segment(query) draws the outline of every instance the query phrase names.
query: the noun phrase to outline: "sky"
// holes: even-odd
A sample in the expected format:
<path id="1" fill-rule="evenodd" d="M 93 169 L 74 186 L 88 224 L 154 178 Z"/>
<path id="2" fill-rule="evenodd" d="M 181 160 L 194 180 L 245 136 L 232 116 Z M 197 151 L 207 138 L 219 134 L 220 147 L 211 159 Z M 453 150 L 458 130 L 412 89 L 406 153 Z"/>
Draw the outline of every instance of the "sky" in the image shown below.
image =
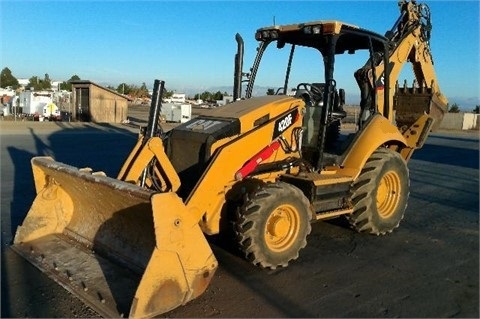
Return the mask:
<path id="1" fill-rule="evenodd" d="M 44 77 L 47 73 L 52 80 L 65 81 L 76 75 L 99 84 L 116 86 L 122 82 L 139 86 L 144 83 L 151 88 L 155 79 L 165 80 L 167 89 L 179 92 L 195 90 L 200 93 L 213 87 L 233 86 L 233 63 L 236 50 L 235 33 L 241 34 L 245 43 L 244 69 L 248 70 L 253 61 L 257 45 L 254 36 L 256 29 L 275 24 L 287 24 L 318 20 L 340 20 L 383 34 L 392 27 L 399 14 L 396 0 L 380 1 L 157 1 L 40 1 L 0 0 L 0 38 L 1 44 L 0 69 L 8 67 L 16 78 Z M 453 1 L 431 0 L 426 2 L 430 8 L 433 27 L 431 41 L 431 47 L 438 81 L 443 94 L 449 98 L 450 104 L 456 103 L 463 108 L 471 108 L 480 104 L 479 21 L 479 1 Z M 353 81 L 353 72 L 366 61 L 357 61 L 341 67 L 350 70 L 349 81 Z M 347 93 L 358 88 L 346 85 Z"/>

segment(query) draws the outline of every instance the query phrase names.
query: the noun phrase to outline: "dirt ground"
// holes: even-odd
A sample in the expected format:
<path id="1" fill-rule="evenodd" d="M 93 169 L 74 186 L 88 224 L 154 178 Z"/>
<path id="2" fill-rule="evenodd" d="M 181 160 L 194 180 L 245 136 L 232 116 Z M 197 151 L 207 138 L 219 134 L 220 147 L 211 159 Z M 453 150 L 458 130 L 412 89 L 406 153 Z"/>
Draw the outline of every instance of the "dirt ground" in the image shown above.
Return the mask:
<path id="1" fill-rule="evenodd" d="M 214 317 L 219 318 L 272 317 L 362 317 L 479 318 L 479 132 L 442 132 L 432 133 L 422 150 L 415 153 L 409 164 L 411 183 L 410 201 L 404 219 L 398 229 L 386 236 L 372 236 L 357 233 L 350 229 L 343 218 L 313 224 L 307 247 L 302 250 L 298 259 L 285 268 L 274 270 L 261 269 L 250 264 L 229 243 L 217 237 L 207 238 L 220 265 L 211 283 L 203 295 L 187 304 L 160 316 L 174 318 Z M 77 167 L 91 166 L 114 177 L 134 143 L 138 126 L 146 124 L 147 107 L 131 108 L 129 125 L 111 125 L 60 123 L 0 123 L 1 151 L 2 289 L 1 318 L 12 317 L 98 317 L 99 315 L 20 257 L 9 248 L 16 228 L 21 223 L 35 196 L 29 162 L 32 156 L 47 155 Z M 176 124 L 165 124 L 164 129 L 168 130 Z"/>

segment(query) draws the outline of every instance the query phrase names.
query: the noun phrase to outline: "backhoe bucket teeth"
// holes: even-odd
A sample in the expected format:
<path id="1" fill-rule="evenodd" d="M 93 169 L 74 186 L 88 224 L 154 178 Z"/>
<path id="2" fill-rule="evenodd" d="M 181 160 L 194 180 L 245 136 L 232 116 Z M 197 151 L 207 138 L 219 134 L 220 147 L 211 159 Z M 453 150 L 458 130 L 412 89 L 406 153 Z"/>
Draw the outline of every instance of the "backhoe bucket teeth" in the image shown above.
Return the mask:
<path id="1" fill-rule="evenodd" d="M 426 89 L 422 92 L 419 92 L 418 89 L 405 87 L 407 88 L 400 88 L 396 91 L 395 98 L 396 121 L 398 127 L 403 127 L 408 128 L 413 124 L 423 115 L 427 114 L 435 120 L 432 127 L 433 131 L 437 130 L 440 125 L 447 110 L 447 105 L 445 101 L 430 89 Z"/>
<path id="2" fill-rule="evenodd" d="M 57 162 L 49 157 L 34 157 L 32 164 L 37 195 L 23 223 L 17 230 L 12 248 L 58 283 L 77 296 L 104 317 L 122 317 L 127 315 L 137 318 L 151 317 L 171 310 L 197 297 L 205 291 L 217 267 L 217 262 L 196 220 L 192 218 L 182 200 L 174 193 L 156 193 L 132 184 Z"/>

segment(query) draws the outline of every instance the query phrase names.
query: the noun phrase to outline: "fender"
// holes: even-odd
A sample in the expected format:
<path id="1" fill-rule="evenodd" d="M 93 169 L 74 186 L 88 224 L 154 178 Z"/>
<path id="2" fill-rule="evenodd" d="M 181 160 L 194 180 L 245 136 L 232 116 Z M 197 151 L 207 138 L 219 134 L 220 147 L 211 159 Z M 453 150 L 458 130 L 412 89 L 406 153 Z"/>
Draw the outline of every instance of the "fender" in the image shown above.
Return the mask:
<path id="1" fill-rule="evenodd" d="M 406 146 L 407 144 L 405 137 L 399 132 L 398 128 L 384 117 L 376 113 L 364 128 L 362 132 L 360 132 L 348 151 L 341 165 L 346 172 L 347 170 L 352 177 L 357 178 L 368 159 L 374 151 L 383 145 L 387 146 L 396 145 Z"/>

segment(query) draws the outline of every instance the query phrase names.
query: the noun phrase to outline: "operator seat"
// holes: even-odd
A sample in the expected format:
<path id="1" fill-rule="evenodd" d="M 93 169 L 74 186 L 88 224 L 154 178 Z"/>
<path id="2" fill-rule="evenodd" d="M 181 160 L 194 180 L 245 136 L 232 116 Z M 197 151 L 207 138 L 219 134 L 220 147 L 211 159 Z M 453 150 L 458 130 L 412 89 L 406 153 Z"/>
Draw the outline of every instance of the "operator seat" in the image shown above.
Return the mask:
<path id="1" fill-rule="evenodd" d="M 303 127 L 305 131 L 303 135 L 302 141 L 302 145 L 306 147 L 316 148 L 317 146 L 319 134 L 319 125 L 317 125 L 321 122 L 321 118 L 323 103 L 323 96 L 316 95 L 317 100 L 313 99 L 310 91 L 306 89 L 297 89 L 295 97 L 301 98 L 305 101 L 306 107 L 306 112 L 303 119 Z M 311 85 L 316 87 L 319 91 L 323 92 L 325 85 L 324 83 L 312 83 Z"/>

